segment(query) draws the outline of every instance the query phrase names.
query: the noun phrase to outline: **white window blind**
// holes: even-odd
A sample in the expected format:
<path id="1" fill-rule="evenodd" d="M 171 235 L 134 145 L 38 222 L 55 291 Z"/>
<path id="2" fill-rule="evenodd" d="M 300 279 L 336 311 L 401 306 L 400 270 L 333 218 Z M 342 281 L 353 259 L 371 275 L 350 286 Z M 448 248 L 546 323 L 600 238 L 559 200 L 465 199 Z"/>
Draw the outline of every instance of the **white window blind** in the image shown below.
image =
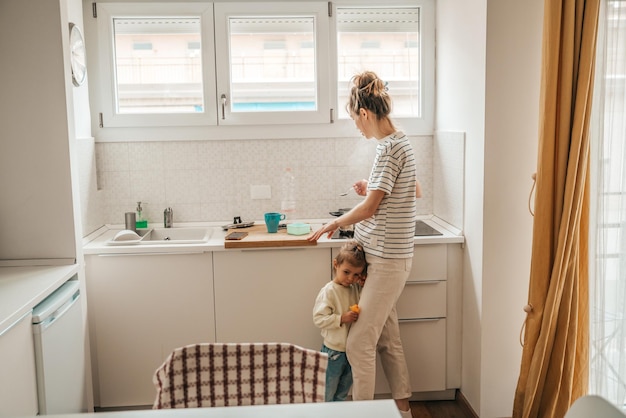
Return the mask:
<path id="1" fill-rule="evenodd" d="M 393 101 L 392 117 L 421 117 L 424 99 L 423 90 L 423 57 L 420 39 L 420 7 L 387 8 L 371 8 L 337 7 L 338 80 L 338 108 L 343 109 L 348 96 L 349 81 L 354 74 L 368 70 L 373 71 L 382 79 L 388 83 L 389 92 Z M 349 118 L 347 112 L 339 112 L 339 118 Z"/>
<path id="2" fill-rule="evenodd" d="M 340 32 L 361 32 L 365 31 L 380 32 L 419 32 L 420 12 L 419 8 L 339 8 L 337 11 L 337 27 Z"/>

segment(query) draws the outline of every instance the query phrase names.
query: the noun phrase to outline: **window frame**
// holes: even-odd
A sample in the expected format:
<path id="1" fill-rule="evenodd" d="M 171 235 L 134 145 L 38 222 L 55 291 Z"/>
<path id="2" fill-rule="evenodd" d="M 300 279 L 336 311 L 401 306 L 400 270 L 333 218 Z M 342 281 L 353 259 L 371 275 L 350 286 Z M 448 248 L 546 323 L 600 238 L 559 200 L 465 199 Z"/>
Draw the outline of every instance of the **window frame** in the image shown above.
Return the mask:
<path id="1" fill-rule="evenodd" d="M 434 60 L 434 51 L 433 44 L 429 44 L 424 38 L 423 34 L 428 28 L 417 27 L 419 37 L 418 42 L 419 60 L 418 80 L 419 116 L 392 111 L 391 118 L 396 119 L 416 119 L 418 125 L 427 120 L 432 120 L 432 112 L 433 106 L 424 106 L 429 99 L 433 102 L 434 94 L 433 85 L 434 74 L 428 72 L 429 68 L 424 62 L 424 57 Z M 333 12 L 336 16 L 335 23 L 338 27 L 340 9 L 362 12 L 368 10 L 374 10 L 382 13 L 381 19 L 390 12 L 396 10 L 400 12 L 399 16 L 411 9 L 418 9 L 419 25 L 423 26 L 423 15 L 432 12 L 423 5 L 407 4 L 387 4 L 383 7 L 379 5 L 370 5 L 364 6 L 355 1 L 356 5 L 341 3 L 334 7 Z M 339 58 L 342 54 L 339 48 L 340 33 L 347 34 L 365 32 L 369 34 L 376 33 L 386 33 L 394 32 L 399 25 L 394 25 L 393 29 L 389 28 L 390 22 L 384 24 L 389 30 L 376 30 L 382 25 L 368 22 L 369 17 L 365 17 L 359 24 L 347 24 L 351 28 L 341 31 L 337 26 L 333 32 L 336 37 L 337 53 L 333 54 L 337 57 L 336 65 L 338 69 L 341 64 Z M 401 96 L 396 89 L 407 82 L 398 82 L 391 75 L 377 69 L 364 67 L 359 70 L 363 71 L 369 69 L 374 71 L 384 80 L 389 82 L 390 93 L 395 106 Z M 344 103 L 338 102 L 337 106 L 340 111 L 337 115 L 339 119 L 349 119 L 347 112 L 341 112 L 345 107 Z M 380 40 L 368 41 L 369 47 L 376 52 L 381 48 Z M 339 69 L 336 82 L 338 90 L 348 87 L 348 80 L 339 80 Z M 337 93 L 337 101 L 342 98 Z M 402 33 L 401 30 L 395 33 Z M 429 16 L 434 19 L 434 15 Z"/>
<path id="2" fill-rule="evenodd" d="M 98 3 L 98 14 L 97 23 L 100 57 L 100 75 L 102 79 L 100 92 L 101 96 L 100 105 L 101 119 L 100 124 L 105 127 L 120 128 L 202 126 L 216 125 L 215 115 L 217 110 L 214 99 L 215 95 L 215 62 L 213 27 L 213 8 L 211 3 L 158 3 L 150 4 L 148 10 L 145 3 L 112 3 Z M 170 17 L 196 17 L 200 19 L 204 105 L 202 112 L 192 113 L 161 113 L 133 114 L 117 112 L 115 65 L 114 27 L 113 20 L 117 17 L 156 18 L 165 16 Z"/>
<path id="3" fill-rule="evenodd" d="M 327 52 L 330 44 L 330 35 L 328 9 L 327 4 L 322 2 L 294 2 L 284 3 L 270 2 L 264 3 L 254 2 L 215 2 L 214 7 L 216 54 L 217 59 L 216 72 L 218 118 L 218 125 L 260 125 L 283 124 L 287 121 L 291 124 L 316 123 L 330 123 L 331 98 L 328 87 L 331 81 L 328 69 L 330 65 L 330 58 Z M 232 112 L 230 106 L 232 95 L 231 86 L 230 41 L 228 19 L 235 17 L 248 18 L 270 16 L 275 17 L 295 15 L 314 18 L 316 92 L 317 110 L 305 111 L 247 112 L 243 111 Z M 224 97 L 226 104 L 221 103 Z"/>
<path id="4" fill-rule="evenodd" d="M 125 3 L 118 0 L 103 0 L 97 3 L 97 19 L 91 19 L 92 10 L 85 10 L 85 25 L 89 71 L 89 90 L 93 136 L 99 142 L 252 139 L 354 137 L 359 135 L 352 120 L 339 118 L 339 112 L 345 112 L 345 104 L 337 102 L 337 48 L 336 7 L 420 7 L 423 67 L 421 80 L 422 102 L 421 107 L 423 111 L 421 117 L 393 117 L 396 126 L 409 135 L 430 136 L 434 131 L 435 87 L 435 0 L 393 0 L 386 2 L 379 0 L 338 0 L 331 3 L 319 2 L 332 13 L 328 23 L 328 44 L 326 53 L 320 50 L 316 53 L 329 56 L 325 88 L 330 101 L 327 118 L 321 123 L 291 123 L 291 117 L 267 123 L 230 125 L 218 123 L 220 108 L 217 80 L 213 6 L 220 2 L 187 2 L 183 3 L 161 2 Z M 210 13 L 211 19 L 201 19 L 205 106 L 203 112 L 198 114 L 144 115 L 114 115 L 113 53 L 111 19 L 106 17 L 106 13 L 130 16 L 143 16 L 161 11 L 165 15 L 171 14 L 183 16 L 186 8 Z M 230 4 L 277 4 L 283 7 L 287 4 L 300 5 L 317 2 L 294 0 L 287 2 L 245 1 L 231 0 Z"/>

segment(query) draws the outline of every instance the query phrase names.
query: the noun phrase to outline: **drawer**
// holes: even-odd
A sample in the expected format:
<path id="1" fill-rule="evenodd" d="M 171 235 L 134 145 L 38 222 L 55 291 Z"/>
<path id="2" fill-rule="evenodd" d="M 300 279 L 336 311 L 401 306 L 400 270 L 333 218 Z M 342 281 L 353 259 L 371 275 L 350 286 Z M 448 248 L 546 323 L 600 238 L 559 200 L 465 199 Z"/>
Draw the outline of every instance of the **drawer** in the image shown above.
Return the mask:
<path id="1" fill-rule="evenodd" d="M 411 382 L 411 392 L 425 392 L 446 390 L 446 319 L 430 319 L 428 320 L 420 320 L 400 321 L 400 331 Z M 389 394 L 390 390 L 379 359 L 377 359 L 376 394 Z"/>
<path id="2" fill-rule="evenodd" d="M 403 291 L 397 303 L 398 319 L 438 318 L 446 317 L 447 308 L 447 299 L 446 295 L 447 281 L 411 281 L 406 283 Z"/>
<path id="3" fill-rule="evenodd" d="M 416 245 L 414 248 L 414 254 L 412 268 L 408 280 L 411 281 L 428 281 L 447 280 L 447 254 L 448 246 L 445 244 L 435 244 L 431 245 Z"/>

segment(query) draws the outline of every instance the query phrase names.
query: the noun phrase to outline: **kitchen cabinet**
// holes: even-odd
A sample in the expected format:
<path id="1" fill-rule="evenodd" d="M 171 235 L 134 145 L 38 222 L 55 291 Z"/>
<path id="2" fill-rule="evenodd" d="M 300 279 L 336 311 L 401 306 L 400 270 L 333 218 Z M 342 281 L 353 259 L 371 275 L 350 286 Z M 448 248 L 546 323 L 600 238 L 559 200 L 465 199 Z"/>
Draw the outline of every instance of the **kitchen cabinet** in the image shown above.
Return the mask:
<path id="1" fill-rule="evenodd" d="M 404 292 L 398 302 L 398 311 L 401 336 L 411 379 L 411 392 L 434 392 L 446 390 L 446 351 L 445 282 L 407 282 Z M 377 368 L 376 393 L 391 393 L 379 361 Z M 400 309 L 401 305 L 407 305 L 411 303 L 416 315 L 408 315 Z M 420 300 L 429 302 L 424 306 L 420 306 Z M 417 294 L 420 295 L 414 300 L 410 299 Z"/>
<path id="2" fill-rule="evenodd" d="M 9 328 L 0 334 L 0 392 L 0 417 L 33 416 L 38 415 L 38 405 L 34 346 L 32 327 L 32 317 L 30 311 Z"/>
<path id="3" fill-rule="evenodd" d="M 398 301 L 397 307 L 401 336 L 411 379 L 411 389 L 414 394 L 413 399 L 454 399 L 455 389 L 460 387 L 460 308 L 460 288 L 461 256 L 459 244 L 429 244 L 415 246 L 412 268 L 403 292 Z M 379 361 L 377 361 L 376 394 L 380 396 L 389 395 L 390 389 Z"/>
<path id="4" fill-rule="evenodd" d="M 3 116 L 0 128 L 3 150 L 0 154 L 0 189 L 3 197 L 0 201 L 0 212 L 2 216 L 2 233 L 0 237 L 0 260 L 43 260 L 49 264 L 51 259 L 64 259 L 69 265 L 77 258 L 77 227 L 80 223 L 72 182 L 72 155 L 75 136 L 73 125 L 73 94 L 69 68 L 65 61 L 69 59 L 68 12 L 63 2 L 55 1 L 24 2 L 15 0 L 2 2 L 0 17 L 0 37 L 11 41 L 3 42 L 0 84 L 0 112 Z"/>
<path id="5" fill-rule="evenodd" d="M 312 320 L 312 309 L 317 292 L 332 278 L 332 258 L 342 243 L 337 241 L 335 246 L 227 249 L 204 253 L 107 253 L 86 255 L 87 296 L 96 406 L 102 408 L 150 405 L 154 399 L 153 373 L 174 348 L 197 342 L 287 342 L 318 351 L 323 341 Z M 398 303 L 401 333 L 411 376 L 413 399 L 451 399 L 460 384 L 460 285 L 462 252 L 460 243 L 416 244 L 412 271 Z M 376 395 L 386 397 L 390 391 L 380 368 L 376 385 Z"/>
<path id="6" fill-rule="evenodd" d="M 154 401 L 156 392 L 151 379 L 155 371 L 175 348 L 194 343 L 215 341 L 215 334 L 212 253 L 159 253 L 86 255 L 87 292 L 95 399 L 95 405 L 101 408 L 142 405 L 151 405 Z"/>
<path id="7" fill-rule="evenodd" d="M 332 278 L 331 249 L 314 247 L 302 248 L 229 250 L 214 253 L 216 336 L 217 342 L 286 342 L 317 350 L 321 348 L 322 340 L 319 329 L 313 324 L 312 311 L 315 299 L 320 289 Z"/>
<path id="8" fill-rule="evenodd" d="M 447 399 L 450 395 L 446 393 L 446 363 L 445 359 L 446 347 L 445 333 L 446 329 L 446 318 L 430 318 L 426 319 L 400 320 L 400 331 L 411 382 L 411 392 L 416 393 L 423 393 L 436 392 L 441 394 L 435 396 L 436 399 Z M 381 365 L 377 362 L 376 389 L 376 394 L 389 394 L 390 390 Z"/>

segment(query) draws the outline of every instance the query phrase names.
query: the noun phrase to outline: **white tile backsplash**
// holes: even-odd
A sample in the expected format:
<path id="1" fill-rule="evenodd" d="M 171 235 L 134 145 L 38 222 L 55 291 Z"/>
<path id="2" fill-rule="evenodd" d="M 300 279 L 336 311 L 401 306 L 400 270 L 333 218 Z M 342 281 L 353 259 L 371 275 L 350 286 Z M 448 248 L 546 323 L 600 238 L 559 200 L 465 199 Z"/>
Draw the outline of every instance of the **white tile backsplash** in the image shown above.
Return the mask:
<path id="1" fill-rule="evenodd" d="M 80 196 L 80 205 L 83 235 L 87 235 L 101 226 L 104 212 L 103 205 L 100 198 L 102 193 L 98 191 L 97 172 L 98 162 L 96 156 L 94 138 L 78 138 L 76 142 L 78 159 L 78 176 Z"/>
<path id="2" fill-rule="evenodd" d="M 464 171 L 465 149 L 465 132 L 436 132 L 434 143 L 433 170 L 433 181 L 432 190 L 434 190 L 433 211 L 437 216 L 452 225 L 462 230 L 464 219 Z"/>
<path id="3" fill-rule="evenodd" d="M 129 155 L 132 156 L 132 162 L 129 166 L 129 170 L 134 171 L 161 170 L 165 167 L 164 154 L 164 144 L 158 143 L 135 142 L 135 143 L 128 143 Z"/>
<path id="4" fill-rule="evenodd" d="M 219 221 L 231 222 L 234 216 L 241 216 L 243 220 L 260 220 L 266 211 L 280 211 L 280 178 L 286 167 L 291 167 L 297 182 L 297 206 L 296 219 L 329 218 L 329 211 L 353 206 L 362 199 L 354 194 L 343 197 L 338 196 L 357 180 L 368 177 L 375 153 L 375 141 L 362 138 L 319 138 L 321 139 L 231 140 L 116 143 L 97 143 L 95 147 L 98 173 L 102 187 L 102 223 L 122 224 L 125 211 L 134 211 L 137 201 L 145 202 L 143 211 L 150 223 L 160 225 L 163 221 L 163 209 L 173 207 L 174 222 Z M 433 214 L 433 137 L 411 137 L 415 151 L 419 178 L 425 194 L 418 202 L 418 214 L 423 215 Z M 271 199 L 250 199 L 250 188 L 252 184 L 270 185 L 272 194 Z"/>

